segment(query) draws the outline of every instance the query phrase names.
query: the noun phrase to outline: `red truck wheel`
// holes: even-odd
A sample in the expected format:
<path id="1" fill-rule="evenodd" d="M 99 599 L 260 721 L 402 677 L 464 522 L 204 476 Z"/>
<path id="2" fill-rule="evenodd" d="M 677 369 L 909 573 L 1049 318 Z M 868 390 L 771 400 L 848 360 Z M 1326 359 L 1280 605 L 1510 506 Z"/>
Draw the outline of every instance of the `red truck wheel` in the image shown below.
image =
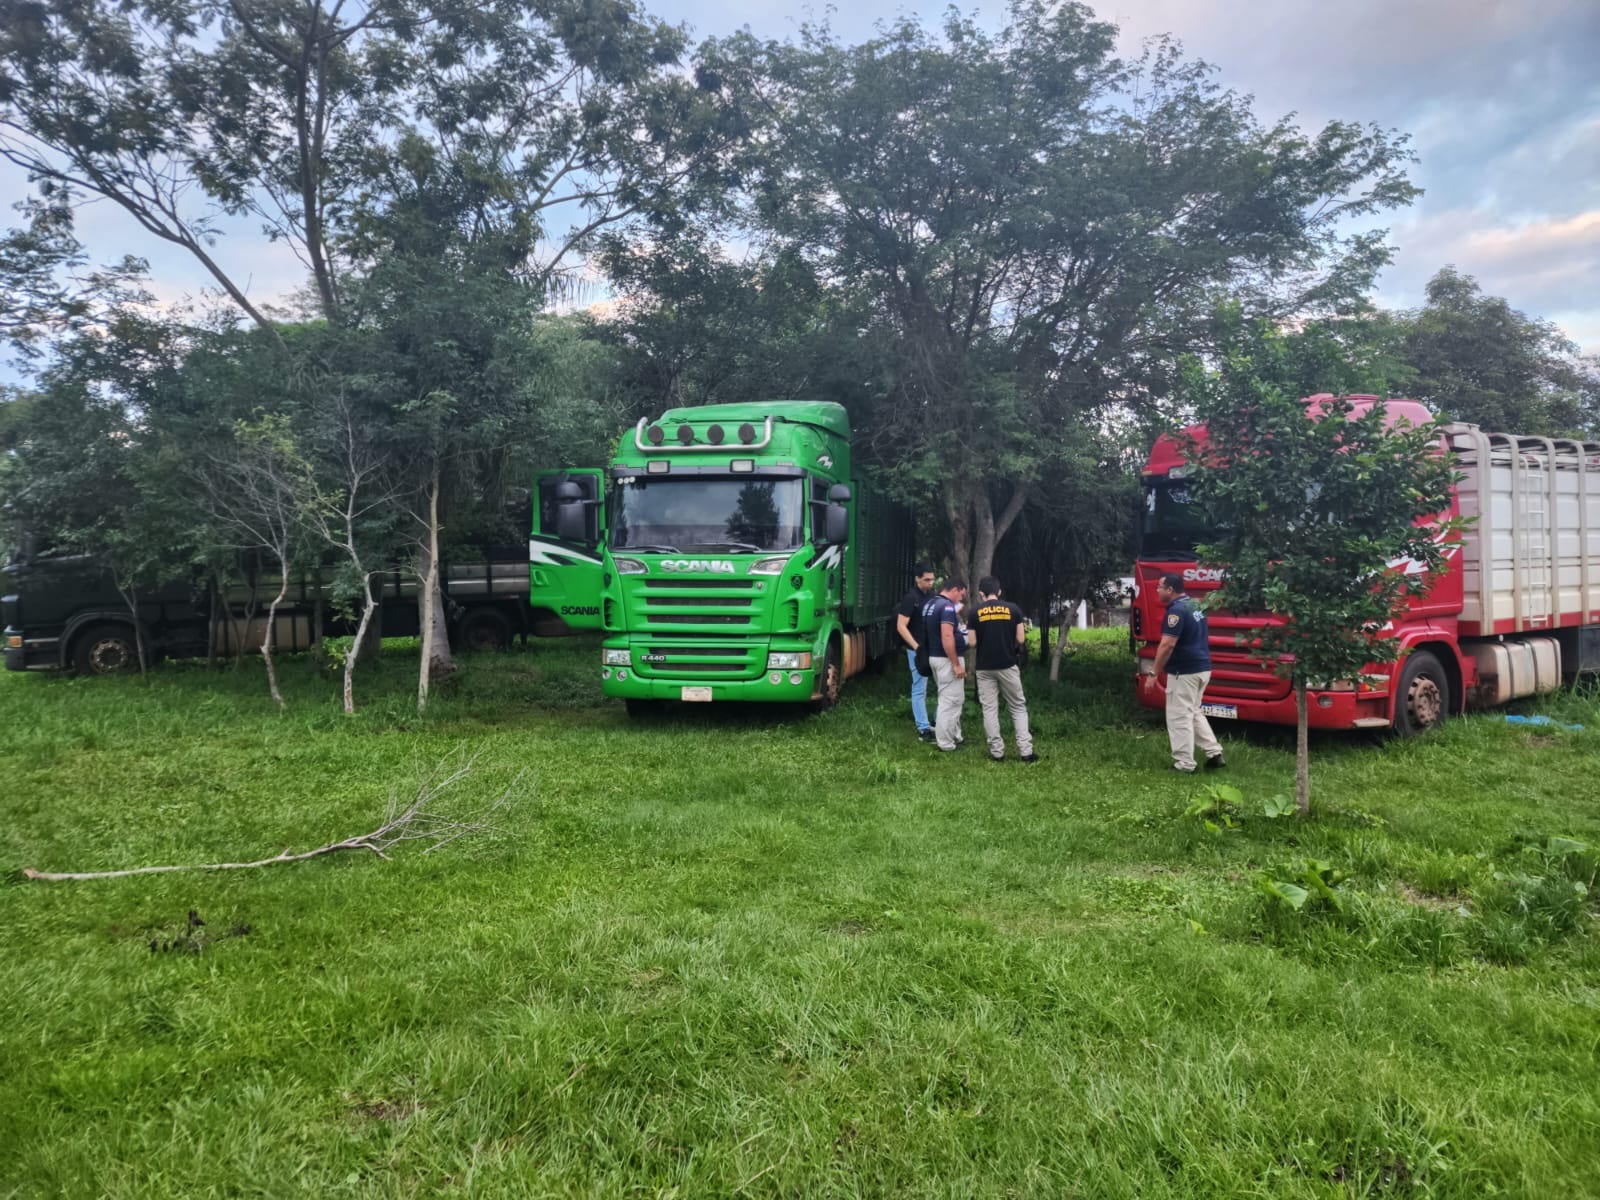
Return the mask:
<path id="1" fill-rule="evenodd" d="M 1450 711 L 1450 690 L 1448 677 L 1438 658 L 1430 651 L 1417 651 L 1407 656 L 1400 678 L 1396 696 L 1394 725 L 1396 732 L 1403 736 L 1414 736 L 1443 723 Z"/>

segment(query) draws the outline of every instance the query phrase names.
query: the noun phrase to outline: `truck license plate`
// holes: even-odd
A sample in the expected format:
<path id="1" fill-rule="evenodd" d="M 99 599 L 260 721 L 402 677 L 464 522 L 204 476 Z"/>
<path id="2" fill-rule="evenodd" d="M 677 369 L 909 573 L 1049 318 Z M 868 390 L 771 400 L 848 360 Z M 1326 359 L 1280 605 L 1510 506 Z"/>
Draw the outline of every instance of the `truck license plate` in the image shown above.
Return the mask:
<path id="1" fill-rule="evenodd" d="M 712 688 L 708 686 L 686 686 L 681 689 L 681 700 L 687 702 L 711 702 L 713 698 Z"/>
<path id="2" fill-rule="evenodd" d="M 1237 706 L 1229 704 L 1205 703 L 1201 705 L 1201 713 L 1206 716 L 1229 719 L 1238 719 Z"/>

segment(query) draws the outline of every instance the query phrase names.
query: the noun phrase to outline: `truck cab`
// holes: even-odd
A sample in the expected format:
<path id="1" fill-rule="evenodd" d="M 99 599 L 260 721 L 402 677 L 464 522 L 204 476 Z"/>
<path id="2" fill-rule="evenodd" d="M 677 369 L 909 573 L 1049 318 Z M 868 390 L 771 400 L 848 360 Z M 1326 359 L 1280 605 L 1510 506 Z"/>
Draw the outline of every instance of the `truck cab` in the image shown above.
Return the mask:
<path id="1" fill-rule="evenodd" d="M 605 471 L 545 473 L 537 482 L 540 495 L 530 547 L 531 602 L 605 633 L 599 666 L 604 694 L 624 698 L 635 711 L 665 700 L 696 702 L 742 700 L 834 703 L 846 678 L 889 649 L 889 616 L 910 556 L 909 521 L 853 477 L 848 421 L 842 406 L 825 403 L 709 405 L 668 411 L 655 421 L 640 420 Z"/>

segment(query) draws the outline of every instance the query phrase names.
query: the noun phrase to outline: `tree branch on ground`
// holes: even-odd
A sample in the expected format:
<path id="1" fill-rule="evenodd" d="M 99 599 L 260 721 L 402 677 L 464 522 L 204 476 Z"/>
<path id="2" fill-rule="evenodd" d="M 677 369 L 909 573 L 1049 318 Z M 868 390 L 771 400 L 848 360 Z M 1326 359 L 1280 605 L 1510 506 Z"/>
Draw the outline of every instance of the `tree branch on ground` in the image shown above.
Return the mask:
<path id="1" fill-rule="evenodd" d="M 520 771 L 500 794 L 484 808 L 456 817 L 435 809 L 443 795 L 474 772 L 478 756 L 442 760 L 418 785 L 415 795 L 403 805 L 399 793 L 390 791 L 383 822 L 370 831 L 297 853 L 287 849 L 275 856 L 246 862 L 165 865 L 90 872 L 43 872 L 27 866 L 20 872 L 25 879 L 49 882 L 84 880 L 192 871 L 213 871 L 254 868 L 305 861 L 342 851 L 367 851 L 386 861 L 399 844 L 425 842 L 423 853 L 431 853 L 462 837 L 494 830 L 488 819 L 508 806 L 526 771 Z"/>

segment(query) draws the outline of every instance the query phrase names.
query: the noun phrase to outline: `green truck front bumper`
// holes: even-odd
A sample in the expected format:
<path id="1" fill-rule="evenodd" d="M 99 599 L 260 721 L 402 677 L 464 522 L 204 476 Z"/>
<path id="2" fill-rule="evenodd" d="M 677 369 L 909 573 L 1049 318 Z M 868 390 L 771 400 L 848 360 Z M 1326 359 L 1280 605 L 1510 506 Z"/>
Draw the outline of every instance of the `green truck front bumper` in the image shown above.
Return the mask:
<path id="1" fill-rule="evenodd" d="M 678 677 L 642 677 L 625 668 L 619 679 L 619 668 L 602 668 L 602 692 L 607 696 L 627 699 L 680 700 L 690 702 L 800 702 L 812 699 L 816 686 L 816 671 L 812 669 L 764 672 L 759 678 L 746 680 L 712 680 Z"/>

